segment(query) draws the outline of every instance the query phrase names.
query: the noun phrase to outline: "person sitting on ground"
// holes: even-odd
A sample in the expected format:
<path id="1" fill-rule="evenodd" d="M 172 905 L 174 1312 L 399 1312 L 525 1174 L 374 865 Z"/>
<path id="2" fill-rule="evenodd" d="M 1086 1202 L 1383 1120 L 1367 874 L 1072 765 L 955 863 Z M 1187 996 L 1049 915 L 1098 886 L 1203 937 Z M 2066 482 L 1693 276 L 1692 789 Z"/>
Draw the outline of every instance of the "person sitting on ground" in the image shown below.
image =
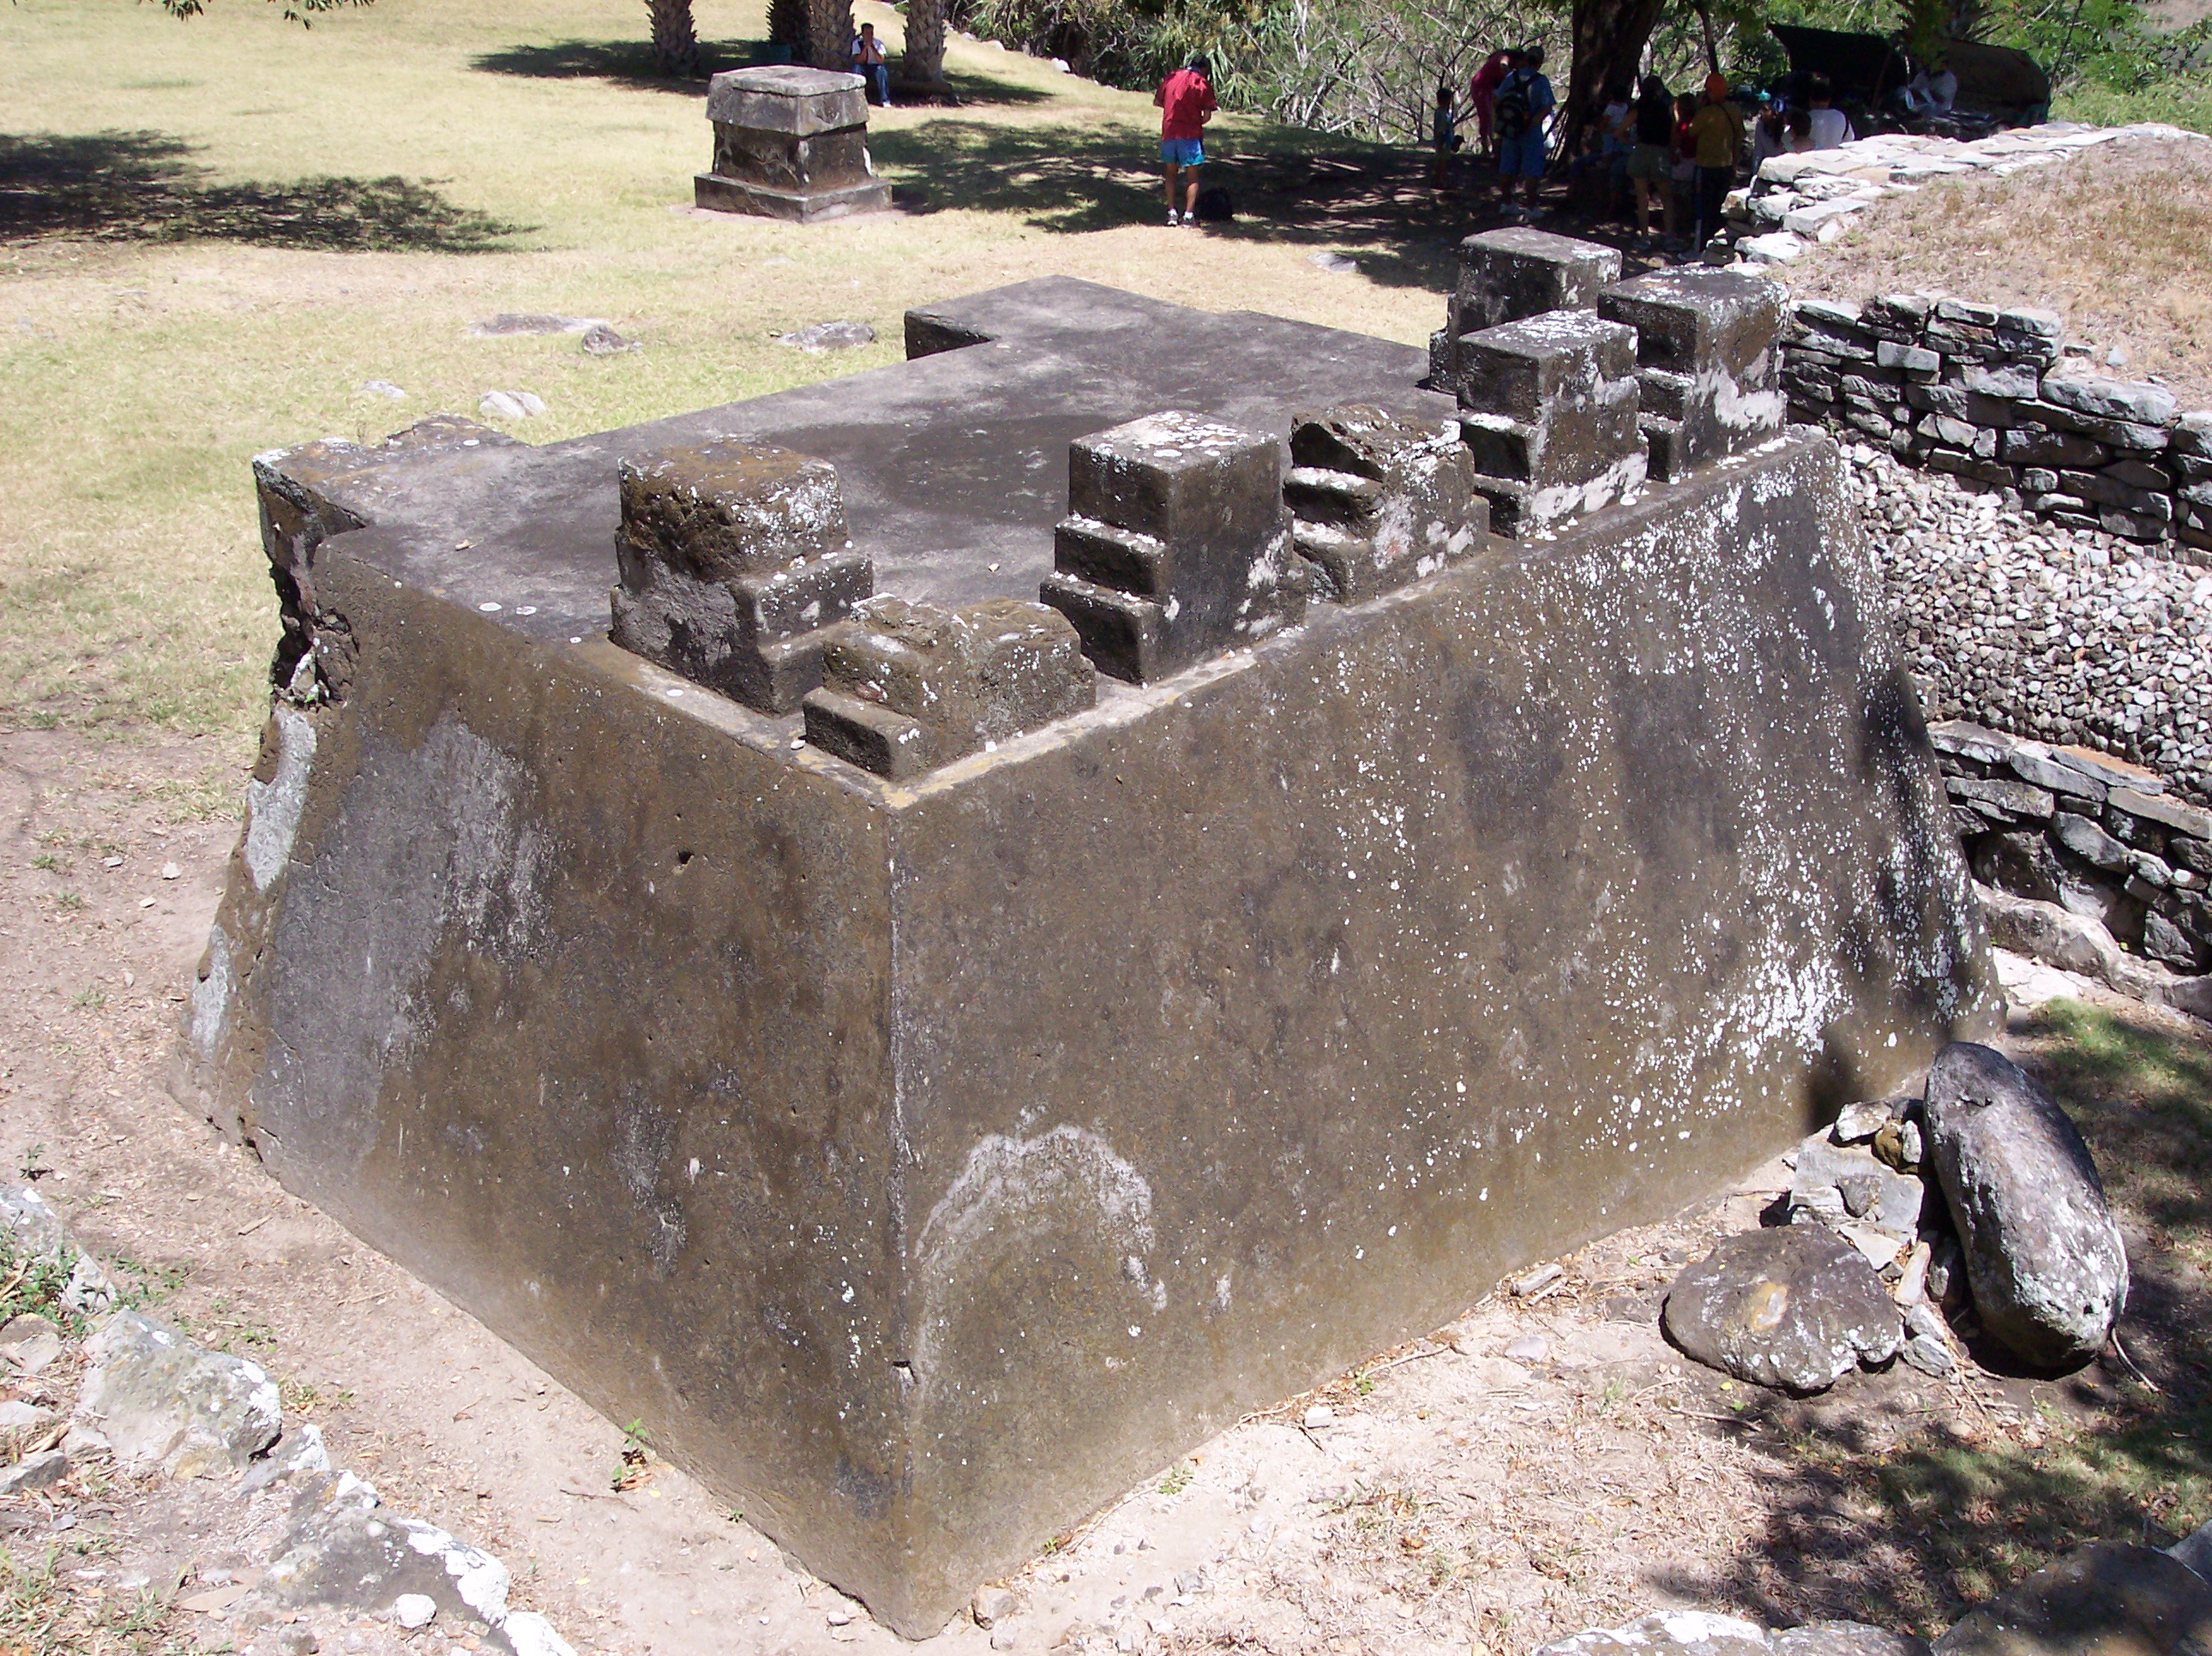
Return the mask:
<path id="1" fill-rule="evenodd" d="M 1810 77 L 1808 101 L 1809 105 L 1811 146 L 1814 150 L 1831 150 L 1856 141 L 1856 135 L 1846 113 L 1832 106 L 1832 84 L 1827 75 L 1816 73 Z"/>
<path id="2" fill-rule="evenodd" d="M 1897 96 L 1907 113 L 1917 116 L 1950 113 L 1954 104 L 1958 83 L 1957 75 L 1947 68 L 1940 68 L 1933 74 L 1923 64 Z"/>
<path id="3" fill-rule="evenodd" d="M 851 44 L 851 59 L 854 72 L 863 76 L 870 100 L 884 108 L 890 107 L 888 59 L 884 46 L 876 36 L 873 23 L 861 23 L 859 33 Z"/>
<path id="4" fill-rule="evenodd" d="M 1516 179 L 1525 180 L 1527 211 L 1534 213 L 1547 154 L 1546 118 L 1557 105 L 1551 82 L 1540 71 L 1546 56 L 1542 45 L 1530 45 L 1515 53 L 1515 65 L 1500 83 L 1493 100 L 1493 121 L 1498 140 L 1498 170 L 1503 203 L 1510 207 Z"/>
<path id="5" fill-rule="evenodd" d="M 1801 107 L 1790 110 L 1785 120 L 1784 146 L 1786 154 L 1804 154 L 1820 147 L 1817 142 L 1817 112 Z"/>
<path id="6" fill-rule="evenodd" d="M 1633 145 L 1628 160 L 1628 173 L 1634 191 L 1639 236 L 1648 240 L 1652 234 L 1651 211 L 1655 194 L 1660 204 L 1660 223 L 1664 227 L 1671 194 L 1672 149 L 1674 126 L 1672 97 L 1662 79 L 1655 75 L 1647 75 L 1640 86 L 1632 125 Z"/>
<path id="7" fill-rule="evenodd" d="M 1497 88 L 1512 67 L 1513 52 L 1503 50 L 1492 52 L 1469 82 L 1469 101 L 1477 117 L 1480 148 L 1486 156 L 1491 153 L 1493 143 L 1493 102 Z"/>
<path id="8" fill-rule="evenodd" d="M 1717 72 L 1707 76 L 1703 99 L 1690 124 L 1696 166 L 1694 219 L 1691 250 L 1694 257 L 1720 229 L 1722 205 L 1733 183 L 1741 146 L 1741 130 L 1737 115 L 1729 100 L 1730 88 L 1725 76 Z"/>
<path id="9" fill-rule="evenodd" d="M 1210 64 L 1204 55 L 1193 55 L 1183 68 L 1167 76 L 1156 93 L 1154 103 L 1163 110 L 1161 154 L 1164 161 L 1168 225 L 1191 226 L 1196 224 L 1200 168 L 1205 160 L 1202 143 L 1203 128 L 1218 107 L 1209 80 Z"/>

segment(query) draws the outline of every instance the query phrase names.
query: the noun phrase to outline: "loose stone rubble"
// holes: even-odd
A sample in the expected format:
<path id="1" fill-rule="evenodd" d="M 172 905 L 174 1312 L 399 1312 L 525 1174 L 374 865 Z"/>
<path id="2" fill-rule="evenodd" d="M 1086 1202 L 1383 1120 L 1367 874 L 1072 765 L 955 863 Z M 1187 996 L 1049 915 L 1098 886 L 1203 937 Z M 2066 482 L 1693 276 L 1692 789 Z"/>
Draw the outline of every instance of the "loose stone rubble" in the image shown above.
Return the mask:
<path id="1" fill-rule="evenodd" d="M 180 1331 L 132 1309 L 114 1309 L 115 1293 L 90 1257 L 73 1246 L 49 1206 L 31 1190 L 0 1188 L 0 1233 L 18 1260 L 68 1265 L 71 1278 L 58 1301 L 80 1331 L 90 1325 L 78 1398 L 59 1445 L 27 1456 L 0 1473 L 0 1497 L 53 1489 L 89 1470 L 146 1484 L 197 1479 L 228 1483 L 240 1501 L 280 1501 L 285 1509 L 265 1567 L 216 1604 L 191 1605 L 211 1618 L 203 1643 L 228 1648 L 228 1638 L 308 1611 L 341 1611 L 418 1629 L 441 1614 L 453 1636 L 477 1636 L 509 1656 L 574 1656 L 574 1651 L 538 1613 L 509 1608 L 510 1575 L 498 1561 L 435 1526 L 392 1513 L 372 1486 L 349 1471 L 334 1470 L 316 1425 L 284 1420 L 276 1385 L 252 1362 L 205 1349 Z M 313 1633 L 303 1630 L 279 1649 L 313 1652 Z M 58 1354 L 63 1340 L 48 1319 L 25 1316 L 10 1322 L 43 1324 Z"/>
<path id="2" fill-rule="evenodd" d="M 1743 1380 L 1800 1392 L 1821 1391 L 1862 1363 L 1875 1368 L 1898 1356 L 1930 1374 L 1949 1374 L 1957 1362 L 1944 1310 L 1963 1314 L 1970 1301 L 1983 1328 L 2027 1362 L 2045 1368 L 2078 1361 L 2103 1345 L 2125 1304 L 2129 1276 L 2125 1251 L 2087 1149 L 2069 1119 L 2017 1065 L 1987 1046 L 1957 1041 L 1936 1055 L 1921 1096 L 1850 1105 L 1832 1127 L 1800 1144 L 1778 1227 L 1738 1235 L 1680 1273 L 1668 1295 L 1662 1323 L 1669 1339 L 1687 1355 Z"/>

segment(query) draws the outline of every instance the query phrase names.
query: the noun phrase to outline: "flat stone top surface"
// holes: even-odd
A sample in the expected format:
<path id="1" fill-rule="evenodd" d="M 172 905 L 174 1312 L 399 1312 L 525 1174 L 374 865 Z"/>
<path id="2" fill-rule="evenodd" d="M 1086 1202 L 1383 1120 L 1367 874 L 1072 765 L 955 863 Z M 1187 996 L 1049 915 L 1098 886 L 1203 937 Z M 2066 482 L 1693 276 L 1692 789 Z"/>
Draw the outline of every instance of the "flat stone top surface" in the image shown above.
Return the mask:
<path id="1" fill-rule="evenodd" d="M 757 130 L 803 136 L 866 123 L 865 82 L 856 74 L 800 66 L 767 66 L 719 72 L 710 80 L 707 107 L 708 119 Z"/>
<path id="2" fill-rule="evenodd" d="M 1033 600 L 1053 564 L 1054 526 L 1067 514 L 1069 443 L 1160 410 L 1181 408 L 1286 440 L 1293 413 L 1339 403 L 1372 403 L 1438 428 L 1455 415 L 1453 399 L 1416 389 L 1426 357 L 1413 347 L 1246 312 L 1211 314 L 1070 278 L 1052 276 L 929 308 L 989 342 L 662 422 L 538 446 L 497 440 L 386 454 L 360 450 L 361 468 L 322 487 L 373 527 L 338 543 L 402 579 L 480 610 L 500 623 L 545 639 L 604 636 L 608 626 L 621 460 L 726 436 L 775 444 L 833 463 L 839 473 L 854 547 L 875 559 L 877 591 L 960 605 L 994 597 Z"/>

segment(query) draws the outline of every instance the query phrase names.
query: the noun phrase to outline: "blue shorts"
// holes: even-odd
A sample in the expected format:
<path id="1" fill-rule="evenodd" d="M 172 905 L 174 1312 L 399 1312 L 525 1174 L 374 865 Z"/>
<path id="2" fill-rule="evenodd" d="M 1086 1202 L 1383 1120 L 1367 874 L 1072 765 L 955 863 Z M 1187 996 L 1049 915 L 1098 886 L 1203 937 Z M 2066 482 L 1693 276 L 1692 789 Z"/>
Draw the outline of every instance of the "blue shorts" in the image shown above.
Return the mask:
<path id="1" fill-rule="evenodd" d="M 1522 177 L 1532 179 L 1540 179 L 1544 173 L 1546 160 L 1546 136 L 1540 124 L 1517 136 L 1499 140 L 1498 173 L 1504 178 Z"/>
<path id="2" fill-rule="evenodd" d="M 1180 167 L 1198 167 L 1205 161 L 1201 139 L 1163 138 L 1161 144 L 1161 155 L 1164 162 Z"/>

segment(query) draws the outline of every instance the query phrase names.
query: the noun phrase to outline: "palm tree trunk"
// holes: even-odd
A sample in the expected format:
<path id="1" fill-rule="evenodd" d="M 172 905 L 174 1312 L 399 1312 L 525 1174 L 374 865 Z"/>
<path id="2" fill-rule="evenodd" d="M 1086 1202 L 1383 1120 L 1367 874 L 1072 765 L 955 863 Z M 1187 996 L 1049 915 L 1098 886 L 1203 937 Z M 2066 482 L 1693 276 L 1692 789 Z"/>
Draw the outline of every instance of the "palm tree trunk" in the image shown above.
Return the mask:
<path id="1" fill-rule="evenodd" d="M 807 23 L 806 37 L 802 55 L 805 63 L 820 69 L 843 71 L 851 70 L 850 48 L 854 31 L 850 0 L 805 0 Z"/>
<path id="2" fill-rule="evenodd" d="M 934 86 L 943 82 L 946 22 L 945 0 L 908 0 L 905 20 L 905 44 L 902 64 L 904 78 L 913 82 Z"/>
<path id="3" fill-rule="evenodd" d="M 700 55 L 690 0 L 646 0 L 650 19 L 653 60 L 656 73 L 673 78 L 696 78 L 700 70 Z"/>

